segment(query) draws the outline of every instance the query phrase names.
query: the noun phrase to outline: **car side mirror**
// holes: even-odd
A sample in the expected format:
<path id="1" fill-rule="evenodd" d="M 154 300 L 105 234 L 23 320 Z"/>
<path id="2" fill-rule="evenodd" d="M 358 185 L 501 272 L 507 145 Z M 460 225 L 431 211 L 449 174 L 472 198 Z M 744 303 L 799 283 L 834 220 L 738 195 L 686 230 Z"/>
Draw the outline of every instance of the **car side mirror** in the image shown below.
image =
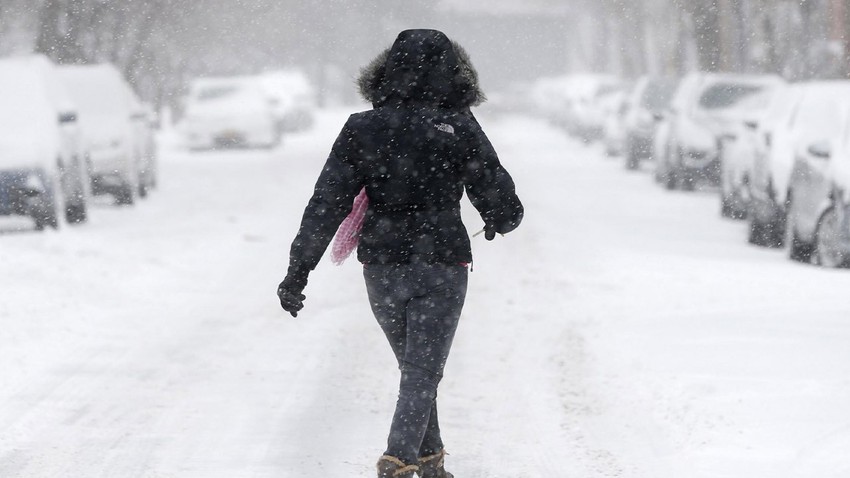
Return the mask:
<path id="1" fill-rule="evenodd" d="M 664 113 L 659 111 L 652 112 L 652 116 L 655 122 L 660 122 L 664 120 L 665 119 L 665 115 Z"/>
<path id="2" fill-rule="evenodd" d="M 758 127 L 758 122 L 756 121 L 745 121 L 744 124 L 748 129 L 752 130 L 756 130 Z"/>
<path id="3" fill-rule="evenodd" d="M 76 113 L 72 112 L 63 112 L 59 114 L 58 119 L 59 124 L 76 123 L 77 119 Z"/>
<path id="4" fill-rule="evenodd" d="M 810 144 L 807 150 L 808 154 L 812 157 L 826 160 L 830 159 L 831 155 L 831 150 L 829 142 L 825 141 L 821 141 Z"/>

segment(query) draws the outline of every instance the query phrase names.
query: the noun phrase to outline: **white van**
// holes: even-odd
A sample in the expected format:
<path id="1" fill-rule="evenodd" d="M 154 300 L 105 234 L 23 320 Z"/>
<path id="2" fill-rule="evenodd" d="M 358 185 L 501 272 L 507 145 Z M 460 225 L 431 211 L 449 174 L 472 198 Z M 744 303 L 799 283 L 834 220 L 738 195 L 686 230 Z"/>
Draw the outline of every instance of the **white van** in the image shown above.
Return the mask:
<path id="1" fill-rule="evenodd" d="M 110 194 L 114 196 L 117 204 L 133 204 L 137 195 L 144 196 L 152 182 L 153 167 L 144 155 L 144 130 L 147 126 L 147 115 L 141 103 L 117 69 L 110 64 L 63 66 L 59 68 L 60 76 L 79 108 L 80 114 L 79 122 L 88 156 L 88 163 L 92 192 L 96 195 Z"/>
<path id="2" fill-rule="evenodd" d="M 29 56 L 0 60 L 0 215 L 20 215 L 32 217 L 38 231 L 48 226 L 57 228 L 59 223 L 57 210 L 61 209 L 69 223 L 84 222 L 87 217 L 86 199 L 88 193 L 84 170 L 84 164 L 77 123 L 77 108 L 59 81 L 54 65 L 43 56 Z"/>

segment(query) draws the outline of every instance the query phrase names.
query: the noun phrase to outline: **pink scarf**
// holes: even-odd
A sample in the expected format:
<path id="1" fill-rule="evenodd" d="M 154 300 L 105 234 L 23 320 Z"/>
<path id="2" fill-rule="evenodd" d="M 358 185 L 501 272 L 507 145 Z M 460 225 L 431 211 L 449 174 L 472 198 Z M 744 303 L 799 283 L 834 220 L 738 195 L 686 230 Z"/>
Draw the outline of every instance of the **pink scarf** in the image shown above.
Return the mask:
<path id="1" fill-rule="evenodd" d="M 331 254 L 331 259 L 334 264 L 341 265 L 357 247 L 360 237 L 360 233 L 365 218 L 365 214 L 368 207 L 368 198 L 364 187 L 354 200 L 352 210 L 340 225 L 336 233 L 333 244 Z"/>

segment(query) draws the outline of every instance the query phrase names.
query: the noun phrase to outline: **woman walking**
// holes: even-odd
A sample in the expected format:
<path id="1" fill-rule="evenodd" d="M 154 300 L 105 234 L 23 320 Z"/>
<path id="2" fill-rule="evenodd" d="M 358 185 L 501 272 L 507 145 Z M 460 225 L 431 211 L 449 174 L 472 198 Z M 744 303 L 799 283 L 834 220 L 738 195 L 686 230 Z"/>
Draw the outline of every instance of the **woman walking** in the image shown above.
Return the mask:
<path id="1" fill-rule="evenodd" d="M 292 244 L 288 273 L 278 289 L 281 306 L 295 317 L 302 307 L 309 272 L 315 268 L 343 220 L 351 212 L 353 200 L 363 188 L 368 200 L 358 247 L 358 260 L 362 263 L 371 307 L 395 354 L 401 374 L 398 399 L 390 429 L 387 448 L 377 465 L 379 478 L 452 478 L 444 468 L 445 451 L 440 435 L 436 402 L 437 390 L 459 320 L 467 289 L 467 267 L 472 261 L 469 236 L 461 220 L 460 201 L 465 190 L 484 221 L 487 240 L 516 229 L 523 216 L 523 208 L 515 192 L 514 183 L 469 109 L 483 101 L 476 75 L 465 52 L 442 33 L 434 30 L 407 30 L 400 33 L 393 45 L 363 70 L 359 83 L 361 94 L 374 105 L 372 110 L 351 115 L 335 142 L 304 213 L 299 231 Z"/>

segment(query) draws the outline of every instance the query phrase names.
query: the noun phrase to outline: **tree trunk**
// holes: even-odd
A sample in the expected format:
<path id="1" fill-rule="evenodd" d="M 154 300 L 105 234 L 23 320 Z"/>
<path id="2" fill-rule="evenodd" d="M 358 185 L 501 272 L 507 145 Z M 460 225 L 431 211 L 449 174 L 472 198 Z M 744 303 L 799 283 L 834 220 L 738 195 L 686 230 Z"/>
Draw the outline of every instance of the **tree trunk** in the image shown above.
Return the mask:
<path id="1" fill-rule="evenodd" d="M 694 0 L 692 14 L 699 66 L 702 71 L 719 71 L 721 64 L 721 60 L 720 9 L 717 0 Z"/>
<path id="2" fill-rule="evenodd" d="M 843 64 L 845 77 L 850 78 L 850 7 L 843 2 L 846 0 L 834 0 L 835 6 L 836 4 L 837 13 L 840 13 L 840 17 L 843 21 L 842 37 L 843 55 Z"/>

